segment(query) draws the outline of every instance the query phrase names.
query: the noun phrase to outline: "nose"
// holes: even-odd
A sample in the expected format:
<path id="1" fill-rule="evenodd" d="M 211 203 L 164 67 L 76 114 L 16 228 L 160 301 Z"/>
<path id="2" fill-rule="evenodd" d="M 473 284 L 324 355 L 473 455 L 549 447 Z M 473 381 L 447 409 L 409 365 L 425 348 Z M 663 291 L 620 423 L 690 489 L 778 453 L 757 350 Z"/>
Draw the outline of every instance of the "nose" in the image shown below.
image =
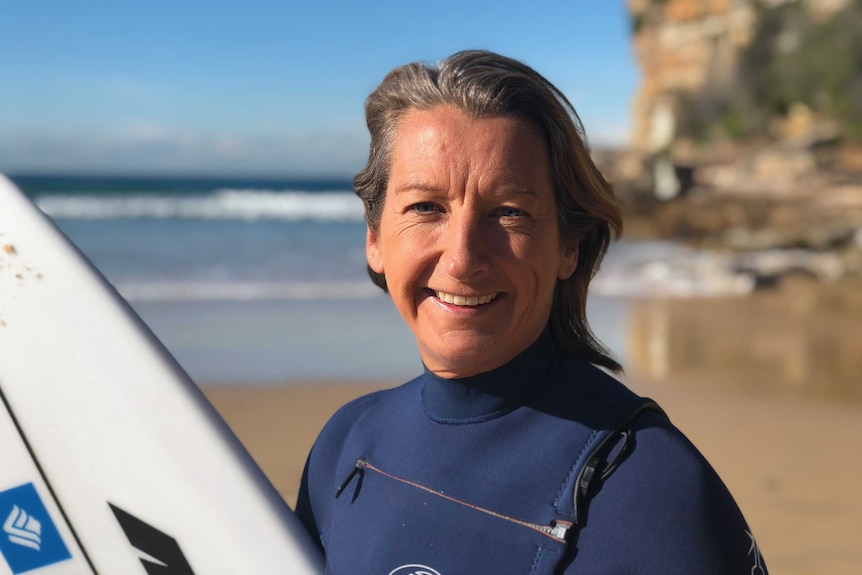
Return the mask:
<path id="1" fill-rule="evenodd" d="M 489 260 L 487 231 L 481 218 L 470 214 L 464 214 L 459 216 L 455 215 L 450 217 L 445 233 L 443 253 L 441 257 L 444 268 L 449 276 L 461 282 L 472 279 L 489 269 Z"/>

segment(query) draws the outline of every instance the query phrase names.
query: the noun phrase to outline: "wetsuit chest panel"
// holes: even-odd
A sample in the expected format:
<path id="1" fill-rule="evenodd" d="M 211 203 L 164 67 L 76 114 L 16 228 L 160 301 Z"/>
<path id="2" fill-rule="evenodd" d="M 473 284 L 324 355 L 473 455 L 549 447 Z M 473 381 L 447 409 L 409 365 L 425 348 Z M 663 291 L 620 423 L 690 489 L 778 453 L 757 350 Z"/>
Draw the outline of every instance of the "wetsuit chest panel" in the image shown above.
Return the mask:
<path id="1" fill-rule="evenodd" d="M 572 464 L 592 436 L 593 430 L 569 421 L 555 420 L 524 406 L 496 420 L 470 425 L 441 425 L 420 413 L 402 412 L 371 415 L 357 424 L 344 443 L 338 468 L 341 479 L 349 475 L 357 458 L 366 462 L 332 506 L 327 539 L 327 559 L 331 573 L 381 573 L 387 575 L 399 565 L 424 565 L 441 573 L 552 573 L 564 554 L 565 542 L 552 530 L 566 527 L 555 522 L 571 519 L 554 507 L 570 479 Z M 495 549 L 492 556 L 479 550 Z M 446 449 L 428 449 L 428 446 L 446 446 Z"/>
<path id="2" fill-rule="evenodd" d="M 464 501 L 451 499 L 395 477 L 382 470 L 366 468 L 345 492 L 334 508 L 328 546 L 332 551 L 327 556 L 328 570 L 333 574 L 365 573 L 386 575 L 397 571 L 400 566 L 423 565 L 428 573 L 445 575 L 459 573 L 521 573 L 550 574 L 561 557 L 565 543 L 539 531 L 528 523 L 479 509 Z"/>
<path id="3" fill-rule="evenodd" d="M 577 574 L 674 574 L 747 575 L 765 570 L 755 540 L 728 491 L 702 456 L 664 417 L 654 413 L 639 417 L 630 455 L 610 477 L 593 490 L 581 526 L 568 532 L 565 544 L 534 527 L 572 518 L 573 474 L 599 433 L 615 428 L 641 400 L 617 382 L 574 359 L 559 368 L 552 381 L 518 407 L 490 420 L 454 425 L 434 420 L 423 409 L 420 380 L 358 400 L 341 410 L 327 425 L 313 449 L 297 510 L 315 536 L 319 535 L 327 556 L 329 574 L 446 575 L 474 573 Z M 366 469 L 356 473 L 338 499 L 333 498 L 337 488 L 352 471 L 358 458 L 366 458 Z"/>

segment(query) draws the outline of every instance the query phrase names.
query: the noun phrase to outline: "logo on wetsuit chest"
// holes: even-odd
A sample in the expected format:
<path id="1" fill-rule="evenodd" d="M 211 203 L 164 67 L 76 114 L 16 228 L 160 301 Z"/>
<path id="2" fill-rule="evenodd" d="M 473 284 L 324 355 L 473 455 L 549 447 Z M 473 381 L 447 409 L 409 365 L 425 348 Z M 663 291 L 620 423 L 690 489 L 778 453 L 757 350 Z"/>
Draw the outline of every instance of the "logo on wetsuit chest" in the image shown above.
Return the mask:
<path id="1" fill-rule="evenodd" d="M 404 565 L 395 569 L 388 574 L 390 575 L 441 575 L 439 572 L 432 568 L 417 564 L 410 564 L 408 565 Z"/>

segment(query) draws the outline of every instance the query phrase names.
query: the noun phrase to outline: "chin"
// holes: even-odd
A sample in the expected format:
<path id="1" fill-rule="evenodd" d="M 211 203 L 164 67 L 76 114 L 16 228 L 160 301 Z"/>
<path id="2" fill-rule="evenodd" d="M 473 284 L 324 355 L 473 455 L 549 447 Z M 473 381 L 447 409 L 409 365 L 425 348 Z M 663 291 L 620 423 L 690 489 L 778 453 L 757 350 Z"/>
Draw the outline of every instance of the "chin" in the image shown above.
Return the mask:
<path id="1" fill-rule="evenodd" d="M 474 336 L 469 338 L 460 338 L 456 345 L 454 341 L 443 348 L 429 349 L 427 354 L 422 354 L 426 366 L 434 372 L 440 374 L 453 374 L 446 377 L 454 378 L 467 377 L 492 370 L 504 364 L 512 358 L 501 352 L 498 342 L 492 336 Z"/>

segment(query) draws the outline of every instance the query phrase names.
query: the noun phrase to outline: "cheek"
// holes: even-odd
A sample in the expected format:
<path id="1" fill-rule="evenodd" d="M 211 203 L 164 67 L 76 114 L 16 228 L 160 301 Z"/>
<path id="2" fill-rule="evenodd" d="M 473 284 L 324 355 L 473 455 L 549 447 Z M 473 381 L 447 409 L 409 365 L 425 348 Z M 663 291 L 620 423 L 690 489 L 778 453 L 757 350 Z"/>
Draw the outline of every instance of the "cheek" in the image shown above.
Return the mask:
<path id="1" fill-rule="evenodd" d="M 389 256 L 391 261 L 398 261 L 403 271 L 427 264 L 437 249 L 437 245 L 442 233 L 441 227 L 436 225 L 418 225 L 406 223 L 401 225 L 392 227 L 386 239 L 390 250 Z"/>
<path id="2" fill-rule="evenodd" d="M 417 253 L 430 250 L 440 237 L 445 234 L 445 227 L 443 223 L 439 222 L 423 222 L 401 221 L 391 226 L 390 230 L 390 234 L 392 241 L 397 243 L 404 251 Z"/>
<path id="3" fill-rule="evenodd" d="M 396 291 L 401 294 L 408 294 L 413 292 L 418 284 L 425 280 L 430 268 L 428 250 L 423 249 L 423 245 L 405 241 L 404 238 L 390 238 L 389 248 L 386 254 L 386 276 L 391 291 Z"/>
<path id="4" fill-rule="evenodd" d="M 561 257 L 561 251 L 558 244 L 545 238 L 539 238 L 522 235 L 510 236 L 501 253 L 505 252 L 506 258 L 514 265 L 521 267 L 524 274 L 528 272 L 542 283 L 549 277 L 556 277 Z"/>
<path id="5" fill-rule="evenodd" d="M 488 234 L 489 239 L 488 244 L 494 256 L 500 260 L 510 265 L 516 265 L 532 264 L 541 253 L 536 247 L 534 238 L 521 233 L 512 233 L 506 230 L 501 229 L 497 229 Z"/>

